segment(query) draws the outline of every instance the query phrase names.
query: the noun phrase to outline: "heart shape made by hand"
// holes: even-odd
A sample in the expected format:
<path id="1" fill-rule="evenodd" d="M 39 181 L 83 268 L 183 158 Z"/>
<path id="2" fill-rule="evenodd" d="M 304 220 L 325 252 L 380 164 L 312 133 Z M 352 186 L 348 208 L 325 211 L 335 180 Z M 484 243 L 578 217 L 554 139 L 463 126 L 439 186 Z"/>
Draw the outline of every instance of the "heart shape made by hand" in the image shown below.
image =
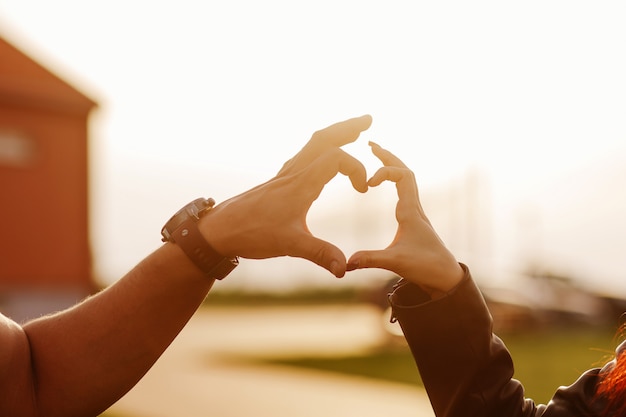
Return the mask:
<path id="1" fill-rule="evenodd" d="M 378 187 L 369 188 L 366 193 L 358 193 L 342 178 L 336 178 L 327 184 L 324 190 L 312 206 L 307 216 L 307 223 L 311 232 L 317 237 L 333 244 L 341 249 L 343 253 L 347 256 L 359 250 L 384 249 L 391 243 L 396 232 L 397 224 L 395 217 L 395 208 L 397 197 L 393 184 L 382 184 Z"/>

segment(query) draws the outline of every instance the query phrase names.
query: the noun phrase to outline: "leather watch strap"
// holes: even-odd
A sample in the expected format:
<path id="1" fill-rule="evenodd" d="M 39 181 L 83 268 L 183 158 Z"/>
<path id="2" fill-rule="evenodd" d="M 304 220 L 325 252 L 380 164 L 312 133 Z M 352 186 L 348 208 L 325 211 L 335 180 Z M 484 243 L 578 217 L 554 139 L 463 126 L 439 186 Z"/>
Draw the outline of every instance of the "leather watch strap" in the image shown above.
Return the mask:
<path id="1" fill-rule="evenodd" d="M 176 243 L 202 272 L 210 278 L 222 280 L 238 263 L 238 258 L 226 258 L 217 252 L 211 247 L 198 229 L 196 221 L 192 218 L 187 218 L 171 234 L 171 241 Z"/>

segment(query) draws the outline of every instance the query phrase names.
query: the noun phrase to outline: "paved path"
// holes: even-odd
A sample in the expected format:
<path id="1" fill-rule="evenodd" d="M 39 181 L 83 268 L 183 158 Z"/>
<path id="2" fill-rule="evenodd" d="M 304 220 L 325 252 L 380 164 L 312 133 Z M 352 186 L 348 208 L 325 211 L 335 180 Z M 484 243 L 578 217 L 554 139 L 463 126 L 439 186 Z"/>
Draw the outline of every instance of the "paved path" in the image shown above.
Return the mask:
<path id="1" fill-rule="evenodd" d="M 332 306 L 328 307 L 264 308 L 254 309 L 213 308 L 200 310 L 159 361 L 133 390 L 111 408 L 111 412 L 130 417 L 245 417 L 249 416 L 272 417 L 328 417 L 433 416 L 427 397 L 421 389 L 405 385 L 322 372 L 267 365 L 251 365 L 229 360 L 229 356 L 253 355 L 278 356 L 310 354 L 333 354 L 354 352 L 381 344 L 384 334 L 380 312 L 367 306 Z"/>

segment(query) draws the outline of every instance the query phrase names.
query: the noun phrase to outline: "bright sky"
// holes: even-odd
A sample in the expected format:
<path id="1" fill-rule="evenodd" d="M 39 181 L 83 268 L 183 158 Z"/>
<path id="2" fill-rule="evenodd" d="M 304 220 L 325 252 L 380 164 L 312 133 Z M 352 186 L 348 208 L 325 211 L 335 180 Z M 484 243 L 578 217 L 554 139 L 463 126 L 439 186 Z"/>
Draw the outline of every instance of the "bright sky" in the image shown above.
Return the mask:
<path id="1" fill-rule="evenodd" d="M 368 153 L 367 140 L 372 138 L 399 155 L 416 173 L 429 215 L 450 247 L 486 279 L 501 278 L 531 259 L 559 272 L 571 274 L 597 286 L 618 285 L 626 293 L 623 270 L 626 248 L 626 163 L 626 54 L 626 5 L 622 2 L 538 1 L 516 2 L 336 1 L 162 1 L 0 0 L 0 33 L 100 103 L 92 119 L 93 248 L 97 273 L 106 283 L 116 279 L 160 244 L 159 229 L 171 214 L 190 199 L 209 195 L 220 201 L 271 177 L 314 131 L 340 120 L 369 112 L 375 120 L 370 130 L 355 144 L 347 148 L 373 172 L 378 164 Z M 334 241 L 348 254 L 364 245 L 384 247 L 393 234 L 393 188 L 387 188 L 361 197 L 351 192 L 347 181 L 337 178 L 314 207 L 310 217 L 312 230 Z M 330 275 L 299 260 L 245 261 L 230 281 L 247 285 L 310 282 L 310 275 L 320 274 L 325 283 Z M 375 225 L 372 233 L 363 231 L 364 224 Z"/>

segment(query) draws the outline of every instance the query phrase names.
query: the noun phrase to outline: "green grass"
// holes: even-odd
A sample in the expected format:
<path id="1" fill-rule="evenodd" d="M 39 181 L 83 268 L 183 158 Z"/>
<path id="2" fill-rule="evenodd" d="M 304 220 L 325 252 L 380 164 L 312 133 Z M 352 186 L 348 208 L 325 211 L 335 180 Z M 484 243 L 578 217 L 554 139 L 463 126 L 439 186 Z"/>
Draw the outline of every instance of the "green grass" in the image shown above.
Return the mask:
<path id="1" fill-rule="evenodd" d="M 382 350 L 361 356 L 333 357 L 323 357 L 319 358 L 311 357 L 280 359 L 271 359 L 266 362 L 277 364 L 309 368 L 340 373 L 355 375 L 415 385 L 422 385 L 421 381 L 412 357 L 407 349 L 395 349 Z"/>
<path id="2" fill-rule="evenodd" d="M 560 385 L 570 385 L 584 371 L 601 363 L 612 353 L 614 342 L 610 331 L 591 330 L 577 331 L 570 330 L 548 333 L 540 333 L 509 335 L 502 337 L 511 352 L 516 366 L 515 378 L 520 380 L 525 386 L 527 397 L 532 398 L 538 403 L 546 403 Z M 362 376 L 421 386 L 421 382 L 412 357 L 407 348 L 400 349 L 396 348 L 378 351 L 368 355 L 331 358 L 318 358 L 312 357 L 267 360 L 267 362 L 283 365 L 295 366 Z"/>
<path id="3" fill-rule="evenodd" d="M 558 387 L 562 385 L 571 385 L 585 370 L 603 365 L 613 353 L 616 343 L 610 330 L 589 330 L 579 331 L 569 330 L 542 334 L 522 334 L 506 336 L 502 338 L 508 346 L 515 363 L 515 378 L 521 381 L 526 389 L 526 395 L 541 403 L 547 402 Z"/>

